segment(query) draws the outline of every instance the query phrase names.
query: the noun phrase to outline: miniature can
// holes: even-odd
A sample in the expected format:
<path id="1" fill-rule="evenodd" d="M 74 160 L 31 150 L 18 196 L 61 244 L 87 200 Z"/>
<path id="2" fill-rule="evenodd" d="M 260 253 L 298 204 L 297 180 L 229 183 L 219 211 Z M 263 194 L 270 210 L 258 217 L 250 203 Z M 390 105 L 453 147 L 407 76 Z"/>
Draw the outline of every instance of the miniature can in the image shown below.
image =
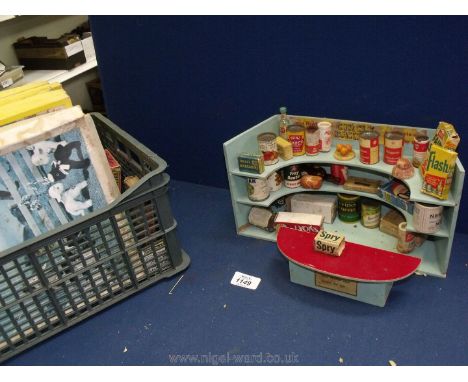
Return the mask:
<path id="1" fill-rule="evenodd" d="M 442 222 L 443 210 L 443 206 L 439 206 L 415 202 L 414 206 L 413 219 L 413 224 L 415 229 L 420 232 L 428 234 L 435 233 L 440 229 Z"/>
<path id="2" fill-rule="evenodd" d="M 280 173 L 275 171 L 269 177 L 268 175 L 267 181 L 270 192 L 273 192 L 278 190 L 281 189 L 283 180 L 281 175 Z"/>
<path id="3" fill-rule="evenodd" d="M 379 227 L 381 214 L 381 204 L 375 200 L 364 198 L 361 203 L 361 223 L 364 227 L 372 229 Z"/>
<path id="4" fill-rule="evenodd" d="M 290 165 L 292 166 L 288 166 L 283 169 L 283 173 L 284 185 L 289 188 L 296 188 L 300 186 L 301 176 L 300 168 L 299 165 Z"/>
<path id="5" fill-rule="evenodd" d="M 258 178 L 247 178 L 247 186 L 248 196 L 250 200 L 255 201 L 262 201 L 268 198 L 270 194 L 270 189 L 268 185 L 267 180 Z"/>
<path id="6" fill-rule="evenodd" d="M 265 165 L 273 165 L 279 161 L 279 156 L 277 146 L 276 138 L 276 134 L 272 133 L 263 133 L 259 134 L 257 138 L 259 149 L 262 152 Z"/>
<path id="7" fill-rule="evenodd" d="M 379 162 L 379 133 L 372 131 L 364 131 L 360 136 L 360 141 L 359 139 L 360 147 L 360 161 L 365 164 L 375 164 Z"/>
<path id="8" fill-rule="evenodd" d="M 290 125 L 287 130 L 288 140 L 292 145 L 293 155 L 296 156 L 300 156 L 305 154 L 305 127 L 298 125 Z"/>
<path id="9" fill-rule="evenodd" d="M 287 206 L 286 199 L 285 197 L 281 197 L 273 202 L 270 206 L 270 209 L 273 213 L 284 212 L 287 210 Z"/>
<path id="10" fill-rule="evenodd" d="M 238 166 L 240 171 L 248 172 L 250 173 L 261 174 L 264 170 L 264 160 L 262 154 L 255 154 L 243 153 L 238 156 Z"/>
<path id="11" fill-rule="evenodd" d="M 358 196 L 346 194 L 338 193 L 338 216 L 341 221 L 348 223 L 352 223 L 360 220 L 360 197 Z"/>
<path id="12" fill-rule="evenodd" d="M 267 231 L 272 232 L 274 231 L 274 226 L 275 214 L 270 211 L 269 209 L 265 208 L 258 207 L 254 207 L 249 211 L 248 219 L 249 223 L 255 226 Z"/>
<path id="13" fill-rule="evenodd" d="M 422 163 L 424 161 L 429 144 L 429 139 L 427 135 L 418 135 L 414 137 L 413 144 L 413 158 L 412 163 L 414 167 L 418 168 Z"/>
<path id="14" fill-rule="evenodd" d="M 391 165 L 395 165 L 400 157 L 401 158 L 403 150 L 403 134 L 395 131 L 385 133 L 384 139 L 384 162 Z"/>
<path id="15" fill-rule="evenodd" d="M 320 132 L 318 128 L 316 127 L 308 127 L 305 134 L 306 138 L 305 150 L 307 155 L 318 155 L 318 154 L 320 150 Z"/>
<path id="16" fill-rule="evenodd" d="M 343 185 L 346 181 L 348 177 L 348 167 L 343 165 L 335 164 L 331 164 L 331 176 L 336 179 L 338 184 Z"/>
<path id="17" fill-rule="evenodd" d="M 322 121 L 317 124 L 320 134 L 320 151 L 325 152 L 326 152 L 330 151 L 332 142 L 332 135 L 331 128 L 332 126 L 330 122 L 326 121 Z"/>
<path id="18" fill-rule="evenodd" d="M 404 253 L 408 253 L 412 251 L 415 247 L 416 246 L 415 242 L 415 238 L 414 234 L 408 231 L 407 230 L 407 222 L 403 222 L 399 224 L 398 229 L 398 235 L 397 250 L 400 252 Z"/>

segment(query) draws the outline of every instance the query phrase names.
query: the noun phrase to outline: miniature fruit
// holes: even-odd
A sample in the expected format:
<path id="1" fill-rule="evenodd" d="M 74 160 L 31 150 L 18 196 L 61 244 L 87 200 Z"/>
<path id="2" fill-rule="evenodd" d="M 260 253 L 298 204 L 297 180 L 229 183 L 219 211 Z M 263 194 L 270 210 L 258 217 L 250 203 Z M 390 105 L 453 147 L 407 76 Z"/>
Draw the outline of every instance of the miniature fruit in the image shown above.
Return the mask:
<path id="1" fill-rule="evenodd" d="M 343 156 L 346 156 L 348 153 L 349 152 L 347 147 L 344 146 L 339 149 L 339 153 Z"/>

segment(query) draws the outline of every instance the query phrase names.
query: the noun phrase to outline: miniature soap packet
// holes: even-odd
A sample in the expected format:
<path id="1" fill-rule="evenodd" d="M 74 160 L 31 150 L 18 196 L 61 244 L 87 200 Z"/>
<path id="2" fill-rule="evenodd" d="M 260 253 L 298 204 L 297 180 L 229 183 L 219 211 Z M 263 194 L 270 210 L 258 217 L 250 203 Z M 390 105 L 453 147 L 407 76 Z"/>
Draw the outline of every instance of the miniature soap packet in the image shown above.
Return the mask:
<path id="1" fill-rule="evenodd" d="M 342 253 L 345 247 L 345 236 L 334 232 L 329 232 L 322 230 L 318 232 L 314 239 L 314 249 L 319 252 L 334 256 L 341 256 Z"/>

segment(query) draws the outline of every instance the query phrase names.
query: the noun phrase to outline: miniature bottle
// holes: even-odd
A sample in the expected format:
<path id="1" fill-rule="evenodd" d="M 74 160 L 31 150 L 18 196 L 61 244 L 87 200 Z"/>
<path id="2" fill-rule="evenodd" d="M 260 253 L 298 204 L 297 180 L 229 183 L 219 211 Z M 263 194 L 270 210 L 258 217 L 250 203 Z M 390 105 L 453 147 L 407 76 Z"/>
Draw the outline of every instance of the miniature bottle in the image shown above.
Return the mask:
<path id="1" fill-rule="evenodd" d="M 281 115 L 280 114 L 279 131 L 279 135 L 286 140 L 288 140 L 287 132 L 287 128 L 290 123 L 287 114 L 287 108 L 284 106 L 279 108 Z"/>

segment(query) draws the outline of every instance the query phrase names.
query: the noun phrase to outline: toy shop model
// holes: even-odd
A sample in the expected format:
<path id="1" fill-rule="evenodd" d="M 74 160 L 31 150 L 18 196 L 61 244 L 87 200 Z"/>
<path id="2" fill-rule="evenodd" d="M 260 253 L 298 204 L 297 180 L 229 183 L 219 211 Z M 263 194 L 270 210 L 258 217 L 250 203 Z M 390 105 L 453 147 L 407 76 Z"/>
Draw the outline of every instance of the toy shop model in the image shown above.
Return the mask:
<path id="1" fill-rule="evenodd" d="M 280 116 L 276 114 L 223 144 L 236 226 L 239 235 L 277 242 L 279 252 L 288 259 L 291 282 L 379 306 L 385 305 L 393 283 L 416 273 L 439 277 L 446 277 L 462 191 L 465 172 L 456 152 L 460 139 L 453 125 L 441 121 L 436 129 L 428 129 L 312 117 L 288 115 L 286 107 L 280 107 Z"/>

